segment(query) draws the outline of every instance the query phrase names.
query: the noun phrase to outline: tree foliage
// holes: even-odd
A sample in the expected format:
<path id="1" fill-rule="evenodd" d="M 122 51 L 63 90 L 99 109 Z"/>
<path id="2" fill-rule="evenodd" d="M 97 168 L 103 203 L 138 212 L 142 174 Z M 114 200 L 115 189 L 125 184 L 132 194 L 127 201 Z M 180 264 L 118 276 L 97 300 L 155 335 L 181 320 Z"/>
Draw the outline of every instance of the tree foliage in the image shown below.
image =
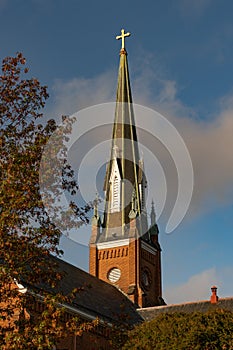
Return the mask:
<path id="1" fill-rule="evenodd" d="M 204 313 L 199 312 L 187 314 L 183 313 L 165 313 L 160 315 L 150 322 L 146 322 L 139 326 L 129 333 L 129 339 L 122 349 L 133 349 L 148 350 L 152 349 L 157 350 L 212 350 L 218 350 L 223 349 L 228 350 L 233 349 L 233 313 L 225 310 L 211 310 L 210 312 Z"/>
<path id="2" fill-rule="evenodd" d="M 0 289 L 1 296 L 0 335 L 1 349 L 48 349 L 52 348 L 55 337 L 65 330 L 61 308 L 54 312 L 54 295 L 43 297 L 44 309 L 39 318 L 31 317 L 26 311 L 29 302 L 27 294 L 19 293 L 14 281 L 23 281 L 28 285 L 43 285 L 50 286 L 50 291 L 62 276 L 57 273 L 55 264 L 48 258 L 51 253 L 58 255 L 62 253 L 58 246 L 61 233 L 51 219 L 51 215 L 62 222 L 64 227 L 68 228 L 71 222 L 83 223 L 87 220 L 86 216 L 89 206 L 78 208 L 72 201 L 70 214 L 75 217 L 67 222 L 62 210 L 61 194 L 65 191 L 75 195 L 78 189 L 73 172 L 65 157 L 66 151 L 65 143 L 71 130 L 73 120 L 63 117 L 63 127 L 56 134 L 47 161 L 51 163 L 53 174 L 41 161 L 44 150 L 49 139 L 57 128 L 54 120 L 44 121 L 42 110 L 48 97 L 47 88 L 34 78 L 27 78 L 28 70 L 25 66 L 25 58 L 20 53 L 15 57 L 8 57 L 3 60 L 0 81 L 0 144 L 1 148 L 0 167 Z M 51 181 L 52 190 L 41 196 L 41 175 L 44 183 Z M 62 296 L 56 295 L 56 306 L 59 301 Z M 45 209 L 44 201 L 50 209 L 50 213 Z M 57 169 L 62 169 L 62 179 L 60 173 Z"/>

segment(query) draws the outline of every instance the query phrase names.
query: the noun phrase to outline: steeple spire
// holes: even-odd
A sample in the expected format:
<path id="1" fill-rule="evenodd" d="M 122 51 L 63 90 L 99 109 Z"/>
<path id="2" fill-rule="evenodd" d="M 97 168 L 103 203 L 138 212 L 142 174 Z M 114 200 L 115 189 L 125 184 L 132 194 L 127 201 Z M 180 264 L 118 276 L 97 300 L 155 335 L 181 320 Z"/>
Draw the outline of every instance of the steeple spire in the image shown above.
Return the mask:
<path id="1" fill-rule="evenodd" d="M 130 33 L 125 33 L 124 29 L 121 30 L 122 35 L 117 37 L 117 39 L 122 39 L 122 48 L 120 54 L 120 61 L 118 75 L 118 81 L 116 101 L 115 116 L 113 128 L 112 138 L 111 157 L 106 174 L 104 190 L 106 191 L 106 195 L 105 212 L 103 226 L 105 229 L 105 240 L 111 239 L 113 232 L 115 237 L 122 238 L 126 235 L 127 227 L 130 221 L 129 214 L 132 207 L 131 201 L 134 193 L 135 209 L 138 216 L 141 211 L 141 203 L 139 187 L 139 154 L 133 108 L 128 66 L 127 55 L 124 46 L 124 38 L 130 35 Z M 118 232 L 114 229 L 118 227 Z"/>

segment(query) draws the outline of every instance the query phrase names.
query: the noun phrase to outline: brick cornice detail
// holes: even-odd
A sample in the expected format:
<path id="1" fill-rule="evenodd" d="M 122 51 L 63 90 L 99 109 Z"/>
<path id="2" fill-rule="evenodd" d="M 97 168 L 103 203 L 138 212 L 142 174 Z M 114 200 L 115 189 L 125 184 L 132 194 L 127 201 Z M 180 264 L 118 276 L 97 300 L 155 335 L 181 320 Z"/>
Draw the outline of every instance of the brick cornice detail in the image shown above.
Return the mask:
<path id="1" fill-rule="evenodd" d="M 126 246 L 115 249 L 111 249 L 101 250 L 98 251 L 98 260 L 102 260 L 116 258 L 127 257 L 128 255 L 128 247 Z"/>

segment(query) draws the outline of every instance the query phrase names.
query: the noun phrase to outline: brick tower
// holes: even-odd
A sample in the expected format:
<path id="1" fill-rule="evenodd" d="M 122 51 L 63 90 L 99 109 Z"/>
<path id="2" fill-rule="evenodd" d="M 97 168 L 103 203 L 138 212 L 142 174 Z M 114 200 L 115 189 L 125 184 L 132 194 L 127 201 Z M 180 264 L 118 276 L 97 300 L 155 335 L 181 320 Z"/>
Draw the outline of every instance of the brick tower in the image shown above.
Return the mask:
<path id="1" fill-rule="evenodd" d="M 102 224 L 98 214 L 97 203 L 92 220 L 92 232 L 89 245 L 89 273 L 105 281 L 114 285 L 127 295 L 139 307 L 155 306 L 163 304 L 161 282 L 161 251 L 158 239 L 158 230 L 153 202 L 152 204 L 150 225 L 148 225 L 145 203 L 145 196 L 146 180 L 142 161 L 139 157 L 136 129 L 135 125 L 128 68 L 127 55 L 124 43 L 125 37 L 131 35 L 123 30 L 117 39 L 122 39 L 122 47 L 120 53 L 120 59 L 115 114 L 112 137 L 111 156 L 107 167 L 104 184 L 105 198 L 105 209 Z"/>

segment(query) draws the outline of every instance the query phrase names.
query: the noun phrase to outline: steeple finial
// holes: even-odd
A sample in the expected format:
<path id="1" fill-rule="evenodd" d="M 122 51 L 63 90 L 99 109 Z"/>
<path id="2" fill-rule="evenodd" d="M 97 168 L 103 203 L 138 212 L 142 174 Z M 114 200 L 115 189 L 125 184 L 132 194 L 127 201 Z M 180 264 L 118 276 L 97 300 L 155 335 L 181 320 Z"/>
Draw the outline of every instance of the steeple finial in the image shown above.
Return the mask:
<path id="1" fill-rule="evenodd" d="M 121 31 L 121 35 L 117 36 L 116 37 L 117 40 L 122 39 L 122 49 L 125 49 L 125 37 L 127 37 L 131 35 L 131 33 L 127 32 L 129 33 L 125 33 L 125 31 L 123 28 Z"/>
<path id="2" fill-rule="evenodd" d="M 155 211 L 154 202 L 152 199 L 151 208 L 151 226 L 155 225 L 156 223 L 156 216 Z"/>
<path id="3" fill-rule="evenodd" d="M 98 213 L 98 205 L 99 199 L 98 192 L 96 192 L 96 199 L 94 201 L 94 217 L 99 218 Z"/>
<path id="4" fill-rule="evenodd" d="M 99 236 L 100 232 L 101 222 L 98 212 L 98 206 L 99 200 L 98 193 L 96 193 L 96 199 L 93 201 L 94 205 L 94 210 L 92 220 L 92 232 L 90 240 L 90 243 L 95 243 Z"/>

